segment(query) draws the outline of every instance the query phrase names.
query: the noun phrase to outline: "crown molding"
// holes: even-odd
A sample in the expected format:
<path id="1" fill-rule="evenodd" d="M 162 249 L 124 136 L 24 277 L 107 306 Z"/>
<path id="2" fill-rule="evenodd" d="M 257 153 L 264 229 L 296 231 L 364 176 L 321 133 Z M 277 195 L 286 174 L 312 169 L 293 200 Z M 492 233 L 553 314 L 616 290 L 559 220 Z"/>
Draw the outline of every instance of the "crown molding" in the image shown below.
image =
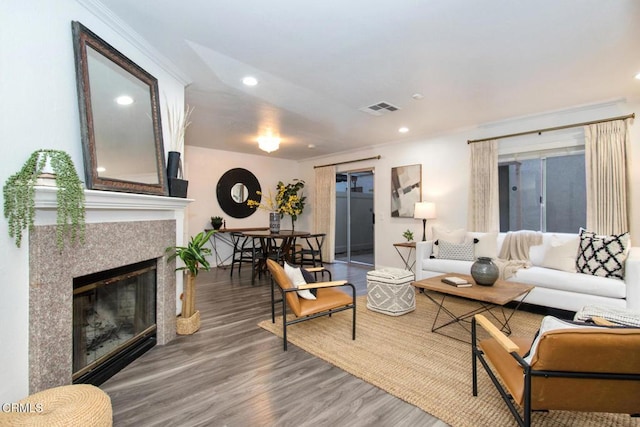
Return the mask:
<path id="1" fill-rule="evenodd" d="M 98 0 L 76 0 L 76 2 L 82 6 L 130 43 L 184 86 L 186 86 L 193 80 L 187 75 L 168 58 L 150 44 L 138 33 Z"/>

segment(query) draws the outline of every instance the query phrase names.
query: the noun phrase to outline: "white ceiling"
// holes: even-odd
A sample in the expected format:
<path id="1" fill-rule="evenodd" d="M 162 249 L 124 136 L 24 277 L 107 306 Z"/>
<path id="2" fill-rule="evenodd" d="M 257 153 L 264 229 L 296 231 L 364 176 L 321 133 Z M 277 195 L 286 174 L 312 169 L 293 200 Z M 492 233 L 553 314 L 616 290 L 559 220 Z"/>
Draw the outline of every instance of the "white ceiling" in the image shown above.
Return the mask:
<path id="1" fill-rule="evenodd" d="M 292 159 L 302 159 L 371 145 L 413 139 L 503 119 L 614 99 L 640 95 L 640 81 L 633 78 L 640 70 L 640 0 L 538 0 L 534 1 L 486 0 L 185 0 L 100 0 L 110 10 L 172 61 L 191 82 L 186 91 L 187 103 L 196 108 L 186 137 L 188 145 L 267 155 L 257 148 L 256 137 L 268 128 L 282 137 L 281 149 L 270 155 Z M 401 110 L 375 117 L 358 109 L 383 101 L 397 105 Z M 245 87 L 240 80 L 249 74 L 261 81 L 257 87 Z M 397 133 L 400 126 L 410 127 L 408 134 Z M 425 96 L 422 100 L 411 99 L 416 92 Z"/>

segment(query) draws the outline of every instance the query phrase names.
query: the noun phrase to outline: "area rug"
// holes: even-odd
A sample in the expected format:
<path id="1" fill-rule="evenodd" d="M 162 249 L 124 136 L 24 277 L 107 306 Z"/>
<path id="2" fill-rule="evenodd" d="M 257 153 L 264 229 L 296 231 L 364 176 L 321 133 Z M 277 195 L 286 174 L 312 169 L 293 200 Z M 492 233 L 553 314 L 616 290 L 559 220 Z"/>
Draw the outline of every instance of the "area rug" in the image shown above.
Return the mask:
<path id="1" fill-rule="evenodd" d="M 289 342 L 371 384 L 435 416 L 452 426 L 514 426 L 515 421 L 485 372 L 479 364 L 479 392 L 477 397 L 472 397 L 471 352 L 470 345 L 451 338 L 430 332 L 436 308 L 424 295 L 417 294 L 416 311 L 395 318 L 366 309 L 366 296 L 357 299 L 357 335 L 355 341 L 351 340 L 351 311 L 343 312 L 290 326 L 288 330 Z M 534 426 L 640 426 L 640 420 L 621 414 L 584 413 L 561 411 L 553 411 L 548 413 L 533 413 L 532 420 Z M 510 324 L 514 335 L 534 336 L 542 316 L 518 310 L 512 318 Z M 274 325 L 269 318 L 258 325 L 282 338 L 281 316 Z M 471 302 L 461 299 L 451 298 L 452 311 L 458 314 L 468 311 Z M 457 325 L 451 325 L 448 332 L 461 339 L 469 340 L 469 333 Z"/>

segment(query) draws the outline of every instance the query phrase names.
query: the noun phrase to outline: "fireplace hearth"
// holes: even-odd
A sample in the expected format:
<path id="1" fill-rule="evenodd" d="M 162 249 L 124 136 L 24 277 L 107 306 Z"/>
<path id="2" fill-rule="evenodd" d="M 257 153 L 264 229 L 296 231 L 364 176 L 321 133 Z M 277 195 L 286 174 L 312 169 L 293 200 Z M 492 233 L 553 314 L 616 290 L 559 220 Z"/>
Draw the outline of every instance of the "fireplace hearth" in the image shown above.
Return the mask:
<path id="1" fill-rule="evenodd" d="M 146 261 L 80 277 L 73 279 L 73 382 L 99 385 L 143 353 L 153 347 L 156 342 L 156 281 L 157 259 Z"/>

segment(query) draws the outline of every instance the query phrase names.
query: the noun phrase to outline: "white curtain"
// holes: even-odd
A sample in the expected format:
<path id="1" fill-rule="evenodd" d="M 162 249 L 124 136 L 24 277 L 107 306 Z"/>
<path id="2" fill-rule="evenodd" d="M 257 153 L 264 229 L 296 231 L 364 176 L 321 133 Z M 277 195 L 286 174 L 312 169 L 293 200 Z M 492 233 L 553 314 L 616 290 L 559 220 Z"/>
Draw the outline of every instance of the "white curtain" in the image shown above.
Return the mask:
<path id="1" fill-rule="evenodd" d="M 468 230 L 479 232 L 491 232 L 499 230 L 499 192 L 498 169 L 498 145 L 497 140 L 470 143 L 470 175 L 468 221 Z"/>
<path id="2" fill-rule="evenodd" d="M 315 190 L 313 206 L 314 217 L 313 232 L 318 233 L 326 233 L 326 236 L 322 251 L 323 260 L 330 263 L 334 262 L 335 254 L 335 219 L 336 197 L 335 183 L 336 177 L 336 170 L 335 166 L 324 166 L 315 169 Z"/>
<path id="3" fill-rule="evenodd" d="M 620 234 L 628 231 L 627 200 L 627 179 L 626 155 L 629 142 L 628 119 L 594 124 L 585 126 L 585 151 L 587 202 L 587 229 L 600 234 Z"/>

